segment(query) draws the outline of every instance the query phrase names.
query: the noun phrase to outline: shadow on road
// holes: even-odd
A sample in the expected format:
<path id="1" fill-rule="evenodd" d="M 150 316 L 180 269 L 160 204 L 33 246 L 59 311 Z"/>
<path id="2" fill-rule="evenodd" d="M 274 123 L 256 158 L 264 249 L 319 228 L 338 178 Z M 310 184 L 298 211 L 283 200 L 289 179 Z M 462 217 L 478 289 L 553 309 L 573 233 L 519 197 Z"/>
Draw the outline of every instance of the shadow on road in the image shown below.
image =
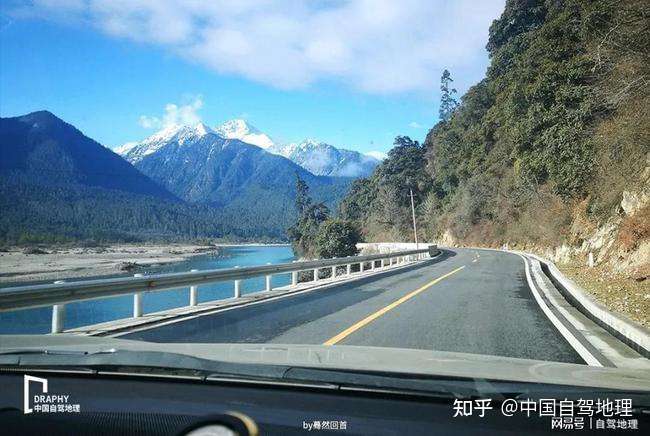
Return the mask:
<path id="1" fill-rule="evenodd" d="M 438 262 L 443 261 L 449 258 L 453 257 L 457 255 L 457 253 L 451 250 L 439 249 L 441 253 L 439 256 L 434 259 L 429 260 L 433 262 Z"/>
<path id="2" fill-rule="evenodd" d="M 414 271 L 455 256 L 454 251 L 442 250 L 442 254 L 433 259 L 356 280 L 352 282 L 338 284 L 331 287 L 260 304 L 245 306 L 211 315 L 207 315 L 184 321 L 122 336 L 121 338 L 157 342 L 189 342 L 222 343 L 233 342 L 264 343 L 292 328 L 339 311 L 345 308 L 359 303 L 386 291 L 380 287 L 372 287 L 373 282 L 407 272 Z M 357 292 L 365 285 L 371 285 L 362 292 Z"/>

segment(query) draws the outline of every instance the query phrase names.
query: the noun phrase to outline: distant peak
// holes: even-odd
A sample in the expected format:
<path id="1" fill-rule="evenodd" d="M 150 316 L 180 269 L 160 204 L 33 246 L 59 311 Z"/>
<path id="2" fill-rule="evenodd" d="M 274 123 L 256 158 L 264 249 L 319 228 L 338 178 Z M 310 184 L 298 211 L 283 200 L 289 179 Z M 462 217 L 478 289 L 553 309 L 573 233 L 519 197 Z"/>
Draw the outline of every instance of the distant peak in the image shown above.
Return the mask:
<path id="1" fill-rule="evenodd" d="M 58 117 L 51 112 L 47 110 L 38 110 L 40 111 L 35 111 L 30 113 L 24 116 L 41 116 L 54 118 L 59 119 Z"/>
<path id="2" fill-rule="evenodd" d="M 171 124 L 166 126 L 165 126 L 160 130 L 152 135 L 152 137 L 165 137 L 173 135 L 180 131 L 183 127 L 182 125 L 176 124 Z"/>
<path id="3" fill-rule="evenodd" d="M 20 119 L 29 122 L 43 122 L 48 121 L 65 122 L 51 112 L 47 110 L 41 110 L 17 117 Z"/>
<path id="4" fill-rule="evenodd" d="M 265 148 L 273 147 L 274 143 L 270 137 L 263 133 L 243 119 L 234 119 L 225 122 L 214 130 L 216 133 L 227 139 L 237 139 L 243 142 Z"/>
<path id="5" fill-rule="evenodd" d="M 244 119 L 233 119 L 225 122 L 217 128 L 217 132 L 221 132 L 231 134 L 257 134 L 261 133 L 260 131 L 251 125 Z"/>
<path id="6" fill-rule="evenodd" d="M 311 145 L 318 145 L 323 144 L 323 142 L 315 138 L 309 137 L 310 138 L 305 138 L 304 140 L 300 142 L 300 144 Z"/>
<path id="7" fill-rule="evenodd" d="M 156 151 L 165 145 L 174 142 L 180 145 L 190 144 L 200 139 L 209 134 L 216 133 L 204 123 L 200 122 L 192 126 L 190 125 L 172 124 L 168 125 L 159 131 L 140 142 L 129 142 L 114 149 L 115 152 L 121 155 L 132 155 L 131 162 L 136 161 L 147 155 Z"/>
<path id="8" fill-rule="evenodd" d="M 202 137 L 210 133 L 215 133 L 210 127 L 203 123 L 200 122 L 193 126 L 177 124 L 172 124 L 165 127 L 150 137 L 149 139 L 156 140 L 169 140 L 178 137 Z"/>
<path id="9" fill-rule="evenodd" d="M 196 132 L 202 136 L 207 134 L 210 133 L 214 133 L 214 130 L 213 130 L 208 126 L 202 122 L 199 122 L 194 128 Z"/>

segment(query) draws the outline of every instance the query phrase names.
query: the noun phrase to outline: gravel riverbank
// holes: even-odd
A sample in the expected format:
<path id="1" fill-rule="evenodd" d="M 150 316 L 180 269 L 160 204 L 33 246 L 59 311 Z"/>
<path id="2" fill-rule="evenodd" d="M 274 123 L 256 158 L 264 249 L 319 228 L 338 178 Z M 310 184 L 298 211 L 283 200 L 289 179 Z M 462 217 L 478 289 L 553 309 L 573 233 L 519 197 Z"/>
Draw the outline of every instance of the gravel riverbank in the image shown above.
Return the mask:
<path id="1" fill-rule="evenodd" d="M 191 257 L 208 253 L 219 254 L 219 247 L 211 245 L 173 244 L 115 244 L 95 247 L 53 247 L 11 248 L 0 253 L 0 287 L 4 283 L 50 280 L 59 280 L 69 278 L 91 277 L 129 272 L 139 267 L 165 264 L 182 261 Z"/>

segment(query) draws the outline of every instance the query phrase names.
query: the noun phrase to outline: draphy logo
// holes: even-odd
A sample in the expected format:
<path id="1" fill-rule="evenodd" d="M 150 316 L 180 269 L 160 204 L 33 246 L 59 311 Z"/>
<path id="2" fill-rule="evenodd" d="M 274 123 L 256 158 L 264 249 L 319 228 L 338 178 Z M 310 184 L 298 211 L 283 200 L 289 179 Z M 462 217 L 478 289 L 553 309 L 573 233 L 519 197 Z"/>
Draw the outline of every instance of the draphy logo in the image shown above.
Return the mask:
<path id="1" fill-rule="evenodd" d="M 70 404 L 70 396 L 62 394 L 50 394 L 48 391 L 48 380 L 44 378 L 40 378 L 28 375 L 24 375 L 24 414 L 37 413 L 80 413 L 80 404 Z M 39 394 L 30 392 L 30 382 L 41 385 Z M 34 406 L 30 408 L 30 402 Z"/>

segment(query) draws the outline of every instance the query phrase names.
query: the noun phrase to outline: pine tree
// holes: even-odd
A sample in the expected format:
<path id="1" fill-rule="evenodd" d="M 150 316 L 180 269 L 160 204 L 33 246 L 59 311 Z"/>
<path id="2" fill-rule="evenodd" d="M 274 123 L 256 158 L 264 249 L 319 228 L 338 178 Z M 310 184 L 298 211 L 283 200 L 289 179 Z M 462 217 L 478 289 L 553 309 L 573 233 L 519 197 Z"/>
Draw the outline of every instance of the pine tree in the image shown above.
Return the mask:
<path id="1" fill-rule="evenodd" d="M 299 215 L 303 214 L 305 210 L 309 207 L 311 203 L 311 199 L 309 196 L 309 188 L 305 181 L 296 172 L 296 198 L 295 203 L 298 214 Z"/>
<path id="2" fill-rule="evenodd" d="M 458 103 L 454 96 L 458 91 L 454 88 L 450 89 L 450 85 L 453 80 L 449 71 L 445 69 L 441 77 L 441 83 L 440 87 L 441 93 L 441 102 L 439 110 L 439 116 L 440 120 L 445 121 L 449 120 Z"/>

